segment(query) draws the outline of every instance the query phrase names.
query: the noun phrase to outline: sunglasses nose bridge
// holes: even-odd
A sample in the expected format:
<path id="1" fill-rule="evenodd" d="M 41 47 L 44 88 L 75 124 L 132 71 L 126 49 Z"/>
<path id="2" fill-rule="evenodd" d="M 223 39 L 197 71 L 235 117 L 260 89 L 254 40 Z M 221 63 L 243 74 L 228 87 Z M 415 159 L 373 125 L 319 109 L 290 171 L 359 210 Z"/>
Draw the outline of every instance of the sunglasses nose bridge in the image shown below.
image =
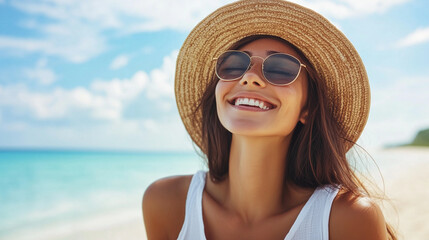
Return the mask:
<path id="1" fill-rule="evenodd" d="M 253 86 L 253 85 L 261 87 L 265 87 L 267 83 L 265 78 L 262 72 L 262 64 L 264 60 L 264 58 L 257 56 L 249 56 L 250 60 L 249 66 L 245 73 L 242 76 L 239 82 L 242 85 L 249 85 Z M 255 63 L 255 61 L 251 59 L 253 58 L 257 58 L 262 60 L 261 65 Z M 255 64 L 256 65 L 256 69 L 255 66 Z"/>
<path id="2" fill-rule="evenodd" d="M 249 66 L 246 72 L 251 71 L 255 66 L 255 65 L 259 66 L 259 64 L 255 64 L 255 62 L 253 58 L 259 59 L 261 60 L 260 67 L 256 69 L 258 73 L 262 74 L 263 66 L 263 62 L 264 64 L 265 59 L 259 56 L 249 56 L 250 60 Z"/>

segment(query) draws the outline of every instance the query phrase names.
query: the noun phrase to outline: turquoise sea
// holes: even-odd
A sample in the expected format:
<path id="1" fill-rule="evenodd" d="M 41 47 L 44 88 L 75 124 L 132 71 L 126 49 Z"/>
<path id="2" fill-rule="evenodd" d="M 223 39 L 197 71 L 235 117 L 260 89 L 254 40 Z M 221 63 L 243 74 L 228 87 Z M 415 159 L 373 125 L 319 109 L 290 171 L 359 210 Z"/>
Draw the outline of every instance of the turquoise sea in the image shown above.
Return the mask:
<path id="1" fill-rule="evenodd" d="M 200 169 L 204 169 L 203 160 L 194 153 L 137 153 L 115 152 L 77 151 L 35 151 L 1 150 L 0 158 L 0 239 L 48 239 L 47 233 L 55 226 L 76 226 L 85 222 L 85 227 L 97 228 L 96 224 L 105 225 L 110 217 L 114 222 L 120 218 L 124 221 L 141 216 L 141 203 L 143 192 L 150 183 L 157 179 L 171 175 L 192 174 Z M 72 228 L 56 230 L 65 232 L 77 230 Z"/>

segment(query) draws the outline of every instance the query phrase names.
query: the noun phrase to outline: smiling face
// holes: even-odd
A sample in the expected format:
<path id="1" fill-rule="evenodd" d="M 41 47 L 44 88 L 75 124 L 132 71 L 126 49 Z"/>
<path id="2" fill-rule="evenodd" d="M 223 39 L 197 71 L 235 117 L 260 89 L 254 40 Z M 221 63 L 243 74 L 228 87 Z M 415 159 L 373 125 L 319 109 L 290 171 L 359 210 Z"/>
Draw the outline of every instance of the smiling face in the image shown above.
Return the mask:
<path id="1" fill-rule="evenodd" d="M 252 64 L 249 70 L 239 79 L 235 81 L 227 81 L 219 80 L 216 86 L 215 94 L 217 110 L 219 119 L 223 126 L 229 131 L 234 134 L 252 136 L 290 136 L 298 121 L 305 123 L 307 112 L 304 108 L 307 97 L 307 74 L 303 69 L 297 79 L 289 85 L 283 86 L 276 86 L 269 83 L 264 79 L 262 71 L 262 60 L 258 57 L 265 58 L 273 52 L 285 53 L 292 55 L 301 60 L 299 56 L 293 48 L 280 40 L 269 38 L 262 38 L 253 41 L 242 46 L 238 50 L 247 52 L 251 56 L 259 56 L 252 58 Z"/>

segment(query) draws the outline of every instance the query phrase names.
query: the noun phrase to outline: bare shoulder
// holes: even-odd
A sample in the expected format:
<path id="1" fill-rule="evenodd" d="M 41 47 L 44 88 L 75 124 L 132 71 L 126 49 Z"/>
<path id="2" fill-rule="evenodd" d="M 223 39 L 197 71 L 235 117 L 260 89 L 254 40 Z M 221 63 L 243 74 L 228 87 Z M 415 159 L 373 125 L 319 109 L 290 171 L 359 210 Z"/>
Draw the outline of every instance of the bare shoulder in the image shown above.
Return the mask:
<path id="1" fill-rule="evenodd" d="M 179 233 L 184 220 L 187 192 L 193 175 L 188 175 L 186 176 L 176 176 L 160 179 L 152 183 L 146 190 L 143 197 L 142 206 L 144 222 L 148 239 L 176 239 Z"/>
<path id="2" fill-rule="evenodd" d="M 379 206 L 373 201 L 367 197 L 357 196 L 350 193 L 339 193 L 334 200 L 332 207 L 329 226 L 330 238 L 332 240 L 348 239 L 353 240 L 363 239 L 370 240 L 387 240 L 387 233 L 385 219 Z"/>

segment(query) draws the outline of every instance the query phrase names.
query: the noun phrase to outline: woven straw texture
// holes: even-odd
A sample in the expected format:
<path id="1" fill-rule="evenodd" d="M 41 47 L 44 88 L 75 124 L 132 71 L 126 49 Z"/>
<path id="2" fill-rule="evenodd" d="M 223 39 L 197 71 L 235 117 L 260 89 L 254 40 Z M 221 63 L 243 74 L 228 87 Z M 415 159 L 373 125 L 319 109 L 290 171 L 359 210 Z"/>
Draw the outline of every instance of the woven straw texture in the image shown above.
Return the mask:
<path id="1" fill-rule="evenodd" d="M 369 114 L 370 100 L 370 94 L 368 78 L 362 61 L 354 47 L 344 35 L 324 17 L 313 11 L 296 4 L 281 0 L 243 0 L 221 7 L 201 21 L 191 32 L 185 41 L 179 53 L 176 66 L 175 85 L 176 100 L 179 112 L 186 129 L 197 146 L 201 148 L 201 112 L 197 112 L 196 121 L 193 121 L 193 114 L 204 91 L 208 82 L 214 77 L 215 61 L 211 60 L 230 47 L 235 43 L 245 37 L 253 35 L 270 35 L 277 36 L 286 40 L 300 49 L 313 66 L 328 88 L 328 94 L 329 108 L 332 112 L 334 117 L 342 126 L 345 131 L 345 138 L 355 142 L 359 137 L 365 125 Z M 348 150 L 353 144 L 347 143 Z"/>

